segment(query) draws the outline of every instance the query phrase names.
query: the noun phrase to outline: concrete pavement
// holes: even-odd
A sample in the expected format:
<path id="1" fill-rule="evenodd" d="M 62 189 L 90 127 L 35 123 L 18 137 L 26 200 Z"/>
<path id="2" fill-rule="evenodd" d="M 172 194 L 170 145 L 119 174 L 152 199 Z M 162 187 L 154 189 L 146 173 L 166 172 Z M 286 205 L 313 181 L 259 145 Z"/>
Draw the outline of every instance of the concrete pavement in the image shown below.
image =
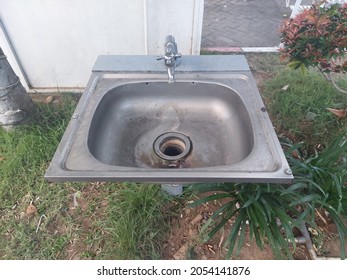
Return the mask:
<path id="1" fill-rule="evenodd" d="M 290 16 L 291 10 L 286 7 L 286 0 L 205 0 L 204 7 L 204 12 L 201 48 L 205 50 L 242 48 L 250 47 L 255 48 L 278 47 L 280 43 L 280 36 L 279 29 L 283 20 Z M 309 4 L 311 0 L 304 1 L 303 4 Z M 291 0 L 291 4 L 294 4 L 295 0 Z"/>

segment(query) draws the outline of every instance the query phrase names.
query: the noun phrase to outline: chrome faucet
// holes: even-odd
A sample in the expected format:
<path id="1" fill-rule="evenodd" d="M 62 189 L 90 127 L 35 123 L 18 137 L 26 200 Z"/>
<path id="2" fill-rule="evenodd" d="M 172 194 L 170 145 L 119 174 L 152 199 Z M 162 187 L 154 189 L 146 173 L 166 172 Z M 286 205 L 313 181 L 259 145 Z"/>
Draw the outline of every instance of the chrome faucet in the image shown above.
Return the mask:
<path id="1" fill-rule="evenodd" d="M 174 78 L 175 68 L 177 66 L 177 62 L 176 59 L 181 57 L 181 54 L 178 53 L 177 45 L 175 41 L 175 39 L 172 35 L 168 35 L 166 38 L 164 46 L 165 50 L 165 55 L 163 56 L 157 57 L 157 60 L 161 60 L 164 59 L 165 65 L 166 65 L 168 74 L 169 82 L 170 83 L 174 82 Z"/>

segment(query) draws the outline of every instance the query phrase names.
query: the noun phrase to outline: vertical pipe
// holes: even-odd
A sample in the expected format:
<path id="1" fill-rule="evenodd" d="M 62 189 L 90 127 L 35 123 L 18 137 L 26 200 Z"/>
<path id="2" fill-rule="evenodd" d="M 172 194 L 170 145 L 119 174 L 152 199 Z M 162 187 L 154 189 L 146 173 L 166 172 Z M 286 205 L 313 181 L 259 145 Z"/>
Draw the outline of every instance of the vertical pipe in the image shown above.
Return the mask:
<path id="1" fill-rule="evenodd" d="M 181 184 L 162 184 L 161 186 L 162 190 L 169 194 L 173 196 L 178 196 L 182 194 L 183 192 L 183 185 Z"/>
<path id="2" fill-rule="evenodd" d="M 192 29 L 191 34 L 192 32 L 191 39 L 191 47 L 190 54 L 193 55 L 199 55 L 200 53 L 201 43 L 203 14 L 204 10 L 204 0 L 194 0 L 193 2 Z"/>
<path id="3" fill-rule="evenodd" d="M 2 50 L 0 46 L 0 127 L 9 130 L 15 125 L 20 124 L 26 124 L 31 121 L 34 105 L 31 99 L 20 82 L 18 77 L 13 70 Z"/>
<path id="4" fill-rule="evenodd" d="M 22 78 L 23 78 L 22 81 L 24 83 L 24 87 L 28 90 L 30 87 L 30 83 L 28 78 L 17 55 L 17 54 L 10 39 L 4 25 L 3 24 L 1 18 L 0 20 L 0 31 L 2 32 L 4 39 L 6 42 L 11 52 L 19 70 Z"/>
<path id="5" fill-rule="evenodd" d="M 147 16 L 147 0 L 143 0 L 144 6 L 143 4 L 144 16 L 143 14 L 144 18 L 144 44 L 145 54 L 148 55 L 148 30 L 147 30 L 148 28 L 147 19 L 148 21 Z"/>

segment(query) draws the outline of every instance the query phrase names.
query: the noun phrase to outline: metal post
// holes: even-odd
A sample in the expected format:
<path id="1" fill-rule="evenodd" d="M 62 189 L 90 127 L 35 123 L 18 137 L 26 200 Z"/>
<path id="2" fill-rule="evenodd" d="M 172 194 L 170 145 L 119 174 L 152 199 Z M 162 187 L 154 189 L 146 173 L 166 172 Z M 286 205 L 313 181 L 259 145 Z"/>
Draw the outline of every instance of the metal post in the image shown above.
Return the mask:
<path id="1" fill-rule="evenodd" d="M 162 184 L 161 186 L 162 190 L 173 196 L 178 196 L 182 194 L 183 190 L 183 185 L 181 184 Z"/>

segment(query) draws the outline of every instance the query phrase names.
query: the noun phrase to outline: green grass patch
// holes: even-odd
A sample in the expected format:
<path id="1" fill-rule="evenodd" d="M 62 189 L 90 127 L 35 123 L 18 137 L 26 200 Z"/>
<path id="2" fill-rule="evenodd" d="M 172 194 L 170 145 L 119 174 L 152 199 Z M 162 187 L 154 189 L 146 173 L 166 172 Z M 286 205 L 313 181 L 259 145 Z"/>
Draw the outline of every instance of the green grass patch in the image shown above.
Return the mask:
<path id="1" fill-rule="evenodd" d="M 326 145 L 339 135 L 347 126 L 346 119 L 339 119 L 326 109 L 329 108 L 344 109 L 347 105 L 347 97 L 340 93 L 316 71 L 310 70 L 305 76 L 299 71 L 285 69 L 279 72 L 276 76 L 265 83 L 263 94 L 272 118 L 272 120 L 276 127 L 278 133 L 284 133 L 293 137 L 298 141 L 304 141 L 311 148 L 318 144 Z M 342 78 L 338 81 L 342 87 L 347 88 L 347 78 Z"/>
<path id="2" fill-rule="evenodd" d="M 160 257 L 161 245 L 160 241 L 163 237 L 168 226 L 167 207 L 168 200 L 158 186 L 150 185 L 99 183 L 49 183 L 44 178 L 44 174 L 70 119 L 78 99 L 74 94 L 63 94 L 58 97 L 59 102 L 48 104 L 37 104 L 34 121 L 31 125 L 19 127 L 9 132 L 0 129 L 0 237 L 0 259 L 155 259 Z M 37 209 L 32 215 L 28 214 L 28 207 L 31 203 Z"/>
<path id="3" fill-rule="evenodd" d="M 104 258 L 112 254 L 110 250 L 114 251 L 117 259 L 160 259 L 162 255 L 162 246 L 166 232 L 169 228 L 169 218 L 172 214 L 169 206 L 172 198 L 165 194 L 158 185 L 134 184 L 124 184 L 115 190 L 115 192 L 109 196 L 108 214 L 106 226 L 106 230 L 110 233 L 108 240 L 109 245 L 114 244 L 116 246 L 105 246 L 105 250 L 100 257 Z"/>
<path id="4" fill-rule="evenodd" d="M 76 103 L 73 95 L 67 94 L 59 104 L 53 105 L 37 104 L 33 124 L 19 127 L 8 132 L 0 129 L 0 214 L 1 218 L 0 235 L 0 258 L 5 259 L 55 259 L 69 240 L 69 233 L 63 233 L 53 237 L 48 230 L 36 231 L 39 220 L 42 214 L 41 222 L 45 224 L 56 216 L 64 204 L 68 190 L 61 185 L 53 186 L 44 180 L 43 175 L 62 135 Z M 26 210 L 30 204 L 35 205 L 37 212 L 34 216 L 27 215 Z"/>

